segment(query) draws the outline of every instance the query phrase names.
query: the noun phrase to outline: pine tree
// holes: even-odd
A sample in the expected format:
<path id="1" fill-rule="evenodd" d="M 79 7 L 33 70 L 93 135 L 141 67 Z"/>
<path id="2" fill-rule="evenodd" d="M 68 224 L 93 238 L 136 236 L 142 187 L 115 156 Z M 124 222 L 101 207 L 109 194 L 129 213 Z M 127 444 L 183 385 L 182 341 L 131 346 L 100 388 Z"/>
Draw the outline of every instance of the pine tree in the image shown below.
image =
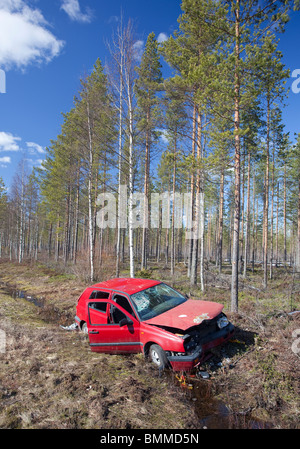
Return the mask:
<path id="1" fill-rule="evenodd" d="M 268 270 L 268 249 L 269 197 L 270 173 L 270 137 L 271 115 L 272 109 L 276 100 L 282 103 L 285 92 L 285 83 L 289 75 L 289 70 L 286 70 L 282 61 L 282 54 L 277 49 L 277 43 L 274 35 L 269 32 L 262 38 L 261 44 L 254 47 L 253 52 L 255 53 L 253 57 L 255 66 L 254 70 L 256 75 L 258 88 L 262 97 L 262 101 L 265 105 L 266 117 L 266 132 L 265 155 L 266 166 L 265 171 L 264 213 L 263 226 L 263 257 L 264 279 L 264 287 L 267 288 Z"/>
<path id="2" fill-rule="evenodd" d="M 219 79 L 220 90 L 223 94 L 226 102 L 232 100 L 233 108 L 234 147 L 235 197 L 232 260 L 231 310 L 236 313 L 238 309 L 239 239 L 240 235 L 241 187 L 241 145 L 242 131 L 241 112 L 252 99 L 257 95 L 254 86 L 255 73 L 251 72 L 253 48 L 263 41 L 271 27 L 277 31 L 281 31 L 288 20 L 288 14 L 293 2 L 279 2 L 267 1 L 262 5 L 258 2 L 248 2 L 244 0 L 232 0 L 227 2 L 228 6 L 227 14 L 228 26 L 226 31 L 228 38 L 224 47 L 224 54 L 228 56 L 220 63 L 221 73 L 226 70 L 233 87 L 228 89 L 228 84 L 224 83 Z M 232 66 L 233 80 L 230 73 L 230 66 Z"/>
<path id="3" fill-rule="evenodd" d="M 137 101 L 137 108 L 136 112 L 138 120 L 137 126 L 145 149 L 145 155 L 144 159 L 145 163 L 144 182 L 144 193 L 147 204 L 149 207 L 149 198 L 151 151 L 153 146 L 158 137 L 157 129 L 161 120 L 161 115 L 159 105 L 159 101 L 158 93 L 162 87 L 162 78 L 160 58 L 158 52 L 158 44 L 154 33 L 150 33 L 146 43 L 140 66 L 137 69 L 138 76 L 135 83 L 135 89 Z M 149 225 L 147 217 L 149 217 L 149 209 L 144 206 L 143 229 L 141 269 L 147 268 L 147 254 L 149 242 Z"/>
<path id="4" fill-rule="evenodd" d="M 183 0 L 181 7 L 184 12 L 179 19 L 179 31 L 174 33 L 163 46 L 162 53 L 169 64 L 176 70 L 177 74 L 174 78 L 179 92 L 186 97 L 186 101 L 190 101 L 190 106 L 193 113 L 190 119 L 192 123 L 192 132 L 190 138 L 192 148 L 191 155 L 194 159 L 194 166 L 195 170 L 191 175 L 191 197 L 192 202 L 190 222 L 194 224 L 193 232 L 196 237 L 190 240 L 189 259 L 190 284 L 194 286 L 197 282 L 198 250 L 199 239 L 201 246 L 200 273 L 201 288 L 204 290 L 203 268 L 204 218 L 204 143 L 205 129 L 204 116 L 212 113 L 210 100 L 214 82 L 214 70 L 216 62 L 216 51 L 218 47 L 218 43 L 224 32 L 220 30 L 225 26 L 225 11 L 220 2 L 197 0 Z"/>
<path id="5" fill-rule="evenodd" d="M 172 207 L 171 230 L 171 275 L 174 276 L 175 258 L 175 214 L 179 212 L 176 211 L 176 189 L 179 165 L 182 157 L 182 153 L 179 146 L 183 135 L 185 134 L 187 125 L 187 116 L 185 100 L 179 92 L 174 87 L 174 80 L 170 80 L 165 83 L 165 89 L 166 93 L 164 99 L 166 103 L 166 117 L 165 121 L 166 131 L 166 136 L 169 143 L 168 147 L 169 151 L 169 155 L 172 161 Z"/>
<path id="6" fill-rule="evenodd" d="M 292 188 L 289 197 L 289 203 L 292 205 L 289 207 L 290 211 L 291 219 L 295 224 L 295 229 L 297 229 L 297 233 L 295 249 L 295 266 L 298 273 L 300 270 L 300 134 L 298 134 L 295 144 L 290 148 L 288 160 L 289 160 L 290 174 L 293 180 Z"/>

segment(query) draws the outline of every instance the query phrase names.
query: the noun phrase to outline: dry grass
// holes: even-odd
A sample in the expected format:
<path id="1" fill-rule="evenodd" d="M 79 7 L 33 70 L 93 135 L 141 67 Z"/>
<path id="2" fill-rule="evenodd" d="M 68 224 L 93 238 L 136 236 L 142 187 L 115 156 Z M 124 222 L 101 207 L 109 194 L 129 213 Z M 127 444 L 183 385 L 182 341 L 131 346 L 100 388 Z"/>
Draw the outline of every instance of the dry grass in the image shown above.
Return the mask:
<path id="1" fill-rule="evenodd" d="M 0 281 L 9 283 L 27 292 L 44 298 L 45 307 L 40 309 L 27 301 L 0 294 L 0 327 L 7 335 L 6 354 L 0 354 L 0 428 L 46 428 L 159 429 L 198 428 L 203 426 L 205 414 L 216 414 L 215 400 L 219 400 L 226 405 L 226 421 L 220 412 L 212 427 L 258 427 L 299 428 L 300 409 L 299 356 L 292 351 L 293 331 L 300 328 L 300 314 L 287 315 L 292 307 L 300 309 L 299 280 L 285 272 L 278 273 L 265 292 L 261 286 L 261 277 L 257 273 L 243 282 L 240 297 L 240 314 L 229 317 L 237 328 L 235 340 L 215 353 L 211 363 L 204 367 L 212 375 L 208 381 L 191 380 L 194 390 L 183 390 L 173 375 L 167 373 L 160 377 L 156 369 L 146 363 L 142 355 L 121 356 L 96 354 L 91 352 L 87 341 L 79 332 L 65 332 L 58 324 L 71 324 L 74 317 L 76 300 L 88 283 L 70 274 L 66 274 L 40 265 L 18 264 L 2 262 L 0 266 Z M 221 282 L 212 268 L 209 280 L 210 285 L 204 295 L 197 288 L 192 291 L 193 297 L 222 302 L 228 312 L 229 292 L 223 277 L 223 288 L 215 287 Z M 183 267 L 178 265 L 175 286 L 183 292 L 189 291 Z M 162 267 L 153 267 L 148 274 L 153 277 L 173 283 L 168 271 Z"/>

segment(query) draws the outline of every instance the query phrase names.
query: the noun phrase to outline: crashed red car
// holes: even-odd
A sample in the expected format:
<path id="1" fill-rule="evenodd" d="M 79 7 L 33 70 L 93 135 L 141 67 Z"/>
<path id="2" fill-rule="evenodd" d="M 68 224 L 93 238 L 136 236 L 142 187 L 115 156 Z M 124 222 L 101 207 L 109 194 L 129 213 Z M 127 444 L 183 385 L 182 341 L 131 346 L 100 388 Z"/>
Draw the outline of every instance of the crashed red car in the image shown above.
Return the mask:
<path id="1" fill-rule="evenodd" d="M 234 328 L 222 311 L 224 306 L 214 302 L 191 300 L 166 284 L 159 281 L 147 279 L 118 278 L 97 284 L 87 288 L 80 297 L 77 304 L 75 321 L 82 331 L 88 333 L 91 350 L 96 352 L 116 354 L 133 353 L 142 353 L 149 358 L 160 368 L 170 366 L 176 371 L 184 370 L 189 371 L 205 359 L 210 349 L 224 343 L 231 338 L 234 332 Z"/>

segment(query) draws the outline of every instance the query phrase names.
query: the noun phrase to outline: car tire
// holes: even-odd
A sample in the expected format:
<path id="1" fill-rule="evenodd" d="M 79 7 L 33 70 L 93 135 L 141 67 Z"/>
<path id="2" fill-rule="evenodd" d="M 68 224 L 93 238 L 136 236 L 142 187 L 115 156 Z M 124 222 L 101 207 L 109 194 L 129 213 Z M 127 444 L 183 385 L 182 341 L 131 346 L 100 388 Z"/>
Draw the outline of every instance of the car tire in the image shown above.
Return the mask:
<path id="1" fill-rule="evenodd" d="M 88 333 L 87 323 L 85 322 L 83 322 L 81 326 L 81 331 L 85 334 L 87 335 Z"/>
<path id="2" fill-rule="evenodd" d="M 149 357 L 152 363 L 157 366 L 160 370 L 164 369 L 169 366 L 168 365 L 168 360 L 165 351 L 158 345 L 157 344 L 153 344 L 150 348 L 149 353 Z"/>

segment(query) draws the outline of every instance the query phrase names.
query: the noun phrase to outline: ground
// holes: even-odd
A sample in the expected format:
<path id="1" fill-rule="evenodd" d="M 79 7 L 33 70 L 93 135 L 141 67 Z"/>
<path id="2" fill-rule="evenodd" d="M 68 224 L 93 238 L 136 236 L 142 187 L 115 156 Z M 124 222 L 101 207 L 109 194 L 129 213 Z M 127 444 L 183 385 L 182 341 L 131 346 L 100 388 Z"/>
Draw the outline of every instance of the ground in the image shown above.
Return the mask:
<path id="1" fill-rule="evenodd" d="M 300 310 L 299 278 L 285 269 L 277 272 L 267 290 L 262 290 L 260 272 L 251 274 L 247 280 L 241 282 L 239 314 L 230 314 L 228 307 L 229 301 L 228 274 L 225 267 L 221 277 L 212 268 L 206 273 L 207 291 L 201 294 L 198 289 L 190 290 L 184 275 L 184 267 L 178 266 L 174 286 L 195 298 L 222 302 L 229 317 L 237 329 L 234 339 L 226 346 L 215 351 L 213 357 L 200 369 L 209 372 L 209 379 L 202 379 L 194 374 L 166 372 L 161 374 L 139 354 L 129 356 L 97 354 L 91 352 L 86 337 L 80 332 L 63 330 L 60 325 L 73 324 L 77 299 L 88 283 L 75 275 L 35 263 L 16 263 L 1 261 L 0 267 L 0 330 L 6 334 L 6 351 L 0 354 L 0 428 L 127 429 L 176 429 L 273 427 L 278 428 L 299 428 L 300 409 L 299 392 L 300 343 L 297 347 L 297 334 L 300 338 L 300 314 L 287 314 L 292 310 Z M 153 266 L 150 270 L 141 274 L 172 283 L 167 270 L 162 267 Z M 41 300 L 42 308 L 21 297 L 20 291 Z M 102 280 L 109 277 L 108 272 L 102 274 Z"/>

